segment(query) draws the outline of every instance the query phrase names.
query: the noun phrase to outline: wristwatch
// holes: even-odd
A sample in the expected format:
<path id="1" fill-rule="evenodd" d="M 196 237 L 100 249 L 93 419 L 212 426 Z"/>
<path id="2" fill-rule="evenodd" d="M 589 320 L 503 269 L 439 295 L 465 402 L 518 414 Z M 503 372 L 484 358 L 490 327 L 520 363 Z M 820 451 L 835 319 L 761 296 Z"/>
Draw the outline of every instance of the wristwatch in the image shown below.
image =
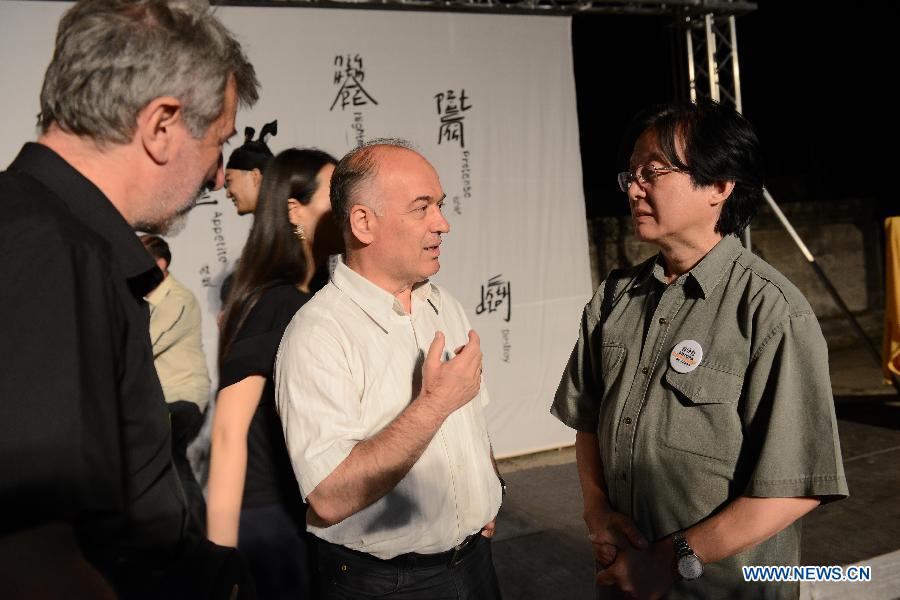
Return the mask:
<path id="1" fill-rule="evenodd" d="M 697 579 L 703 574 L 704 566 L 702 561 L 696 554 L 690 546 L 684 536 L 682 531 L 673 534 L 674 549 L 676 556 L 678 572 L 684 580 L 692 580 Z"/>

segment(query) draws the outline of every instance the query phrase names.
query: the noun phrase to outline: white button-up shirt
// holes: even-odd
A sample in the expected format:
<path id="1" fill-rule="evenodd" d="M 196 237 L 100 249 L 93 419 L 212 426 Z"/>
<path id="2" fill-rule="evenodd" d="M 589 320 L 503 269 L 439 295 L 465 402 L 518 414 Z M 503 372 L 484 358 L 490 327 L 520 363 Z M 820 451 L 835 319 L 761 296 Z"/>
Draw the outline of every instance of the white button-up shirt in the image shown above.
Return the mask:
<path id="1" fill-rule="evenodd" d="M 437 330 L 443 331 L 446 339 L 444 361 L 453 356 L 453 350 L 466 343 L 470 324 L 460 304 L 440 287 L 426 281 L 412 290 L 412 313 L 406 315 L 398 300 L 339 262 L 329 283 L 298 311 L 284 334 L 276 362 L 276 405 L 282 421 L 288 452 L 304 499 L 349 455 L 356 443 L 371 438 L 388 425 L 413 401 L 420 391 L 422 363 Z M 501 504 L 501 489 L 491 461 L 490 446 L 483 409 L 489 398 L 484 386 L 476 397 L 446 419 L 419 460 L 392 491 L 371 505 L 330 528 L 309 527 L 310 532 L 327 541 L 387 559 L 406 552 L 433 553 L 447 551 L 495 517 Z"/>

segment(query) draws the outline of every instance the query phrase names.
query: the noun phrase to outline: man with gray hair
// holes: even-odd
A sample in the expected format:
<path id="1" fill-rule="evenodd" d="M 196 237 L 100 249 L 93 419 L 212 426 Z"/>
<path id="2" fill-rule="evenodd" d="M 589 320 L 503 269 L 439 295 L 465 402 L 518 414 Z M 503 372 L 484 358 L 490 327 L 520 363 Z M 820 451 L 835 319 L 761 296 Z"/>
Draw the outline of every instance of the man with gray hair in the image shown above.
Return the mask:
<path id="1" fill-rule="evenodd" d="M 154 369 L 145 296 L 163 276 L 132 230 L 161 233 L 173 228 L 194 205 L 201 186 L 222 187 L 222 146 L 233 134 L 237 105 L 253 105 L 259 94 L 255 72 L 235 38 L 213 15 L 205 2 L 182 0 L 82 0 L 62 17 L 41 93 L 40 134 L 37 143 L 27 143 L 0 179 L 4 218 L 0 224 L 0 320 L 5 324 L 0 346 L 5 365 L 0 378 L 0 506 L 0 580 L 4 581 L 4 597 L 94 597 L 92 590 L 109 587 L 120 597 L 227 597 L 235 592 L 237 556 L 203 541 L 189 514 L 172 461 L 170 427 L 164 396 Z M 28 562 L 21 548 L 29 547 L 40 560 Z M 84 569 L 69 569 L 78 560 Z"/>
<path id="2" fill-rule="evenodd" d="M 462 306 L 445 290 L 427 280 L 439 270 L 441 237 L 450 228 L 441 211 L 445 196 L 435 170 L 422 156 L 397 140 L 377 141 L 352 151 L 339 162 L 331 179 L 332 210 L 342 228 L 347 251 L 328 284 L 297 313 L 284 335 L 276 364 L 276 404 L 283 423 L 288 451 L 302 494 L 309 504 L 308 530 L 316 536 L 322 599 L 410 598 L 491 600 L 500 596 L 489 543 L 501 501 L 502 485 L 494 465 L 483 410 L 489 398 L 481 380 L 482 356 L 478 335 L 471 330 Z"/>

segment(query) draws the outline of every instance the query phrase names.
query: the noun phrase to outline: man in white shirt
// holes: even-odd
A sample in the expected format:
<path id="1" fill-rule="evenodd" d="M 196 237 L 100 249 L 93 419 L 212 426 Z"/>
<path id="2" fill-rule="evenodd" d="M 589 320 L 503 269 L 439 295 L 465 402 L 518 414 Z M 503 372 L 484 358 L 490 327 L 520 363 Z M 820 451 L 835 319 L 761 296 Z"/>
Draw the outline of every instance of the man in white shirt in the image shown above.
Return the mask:
<path id="1" fill-rule="evenodd" d="M 427 279 L 438 272 L 441 238 L 450 228 L 441 211 L 445 195 L 434 167 L 400 140 L 388 140 L 370 143 L 347 154 L 336 167 L 331 184 L 332 209 L 342 228 L 346 245 L 346 258 L 337 265 L 330 283 L 299 311 L 284 334 L 276 365 L 276 401 L 284 429 L 288 451 L 304 498 L 310 505 L 307 528 L 319 539 L 318 557 L 322 598 L 500 598 L 489 542 L 501 501 L 501 485 L 492 457 L 483 410 L 489 396 L 481 384 L 482 355 L 479 341 L 458 301 Z"/>

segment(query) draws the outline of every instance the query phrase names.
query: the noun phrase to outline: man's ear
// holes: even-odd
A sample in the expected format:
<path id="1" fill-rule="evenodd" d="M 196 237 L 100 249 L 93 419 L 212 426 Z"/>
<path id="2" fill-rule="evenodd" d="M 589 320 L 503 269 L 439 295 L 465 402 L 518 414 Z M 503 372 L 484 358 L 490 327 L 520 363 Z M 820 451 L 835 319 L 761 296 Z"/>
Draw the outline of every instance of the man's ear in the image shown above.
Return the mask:
<path id="1" fill-rule="evenodd" d="M 171 160 L 174 147 L 176 130 L 182 121 L 183 112 L 181 103 L 177 98 L 166 96 L 152 99 L 138 114 L 137 127 L 137 132 L 143 147 L 149 156 L 158 164 L 166 164 Z"/>
<path id="2" fill-rule="evenodd" d="M 168 263 L 165 259 L 165 258 L 160 257 L 156 259 L 156 263 L 158 267 L 163 273 L 167 272 Z"/>
<path id="3" fill-rule="evenodd" d="M 710 187 L 712 188 L 712 193 L 709 201 L 711 206 L 717 206 L 722 204 L 731 194 L 735 186 L 735 181 L 731 180 L 713 182 Z"/>
<path id="4" fill-rule="evenodd" d="M 367 245 L 374 241 L 376 225 L 374 218 L 374 213 L 370 207 L 360 204 L 355 204 L 350 207 L 349 223 L 351 232 L 362 244 Z"/>

